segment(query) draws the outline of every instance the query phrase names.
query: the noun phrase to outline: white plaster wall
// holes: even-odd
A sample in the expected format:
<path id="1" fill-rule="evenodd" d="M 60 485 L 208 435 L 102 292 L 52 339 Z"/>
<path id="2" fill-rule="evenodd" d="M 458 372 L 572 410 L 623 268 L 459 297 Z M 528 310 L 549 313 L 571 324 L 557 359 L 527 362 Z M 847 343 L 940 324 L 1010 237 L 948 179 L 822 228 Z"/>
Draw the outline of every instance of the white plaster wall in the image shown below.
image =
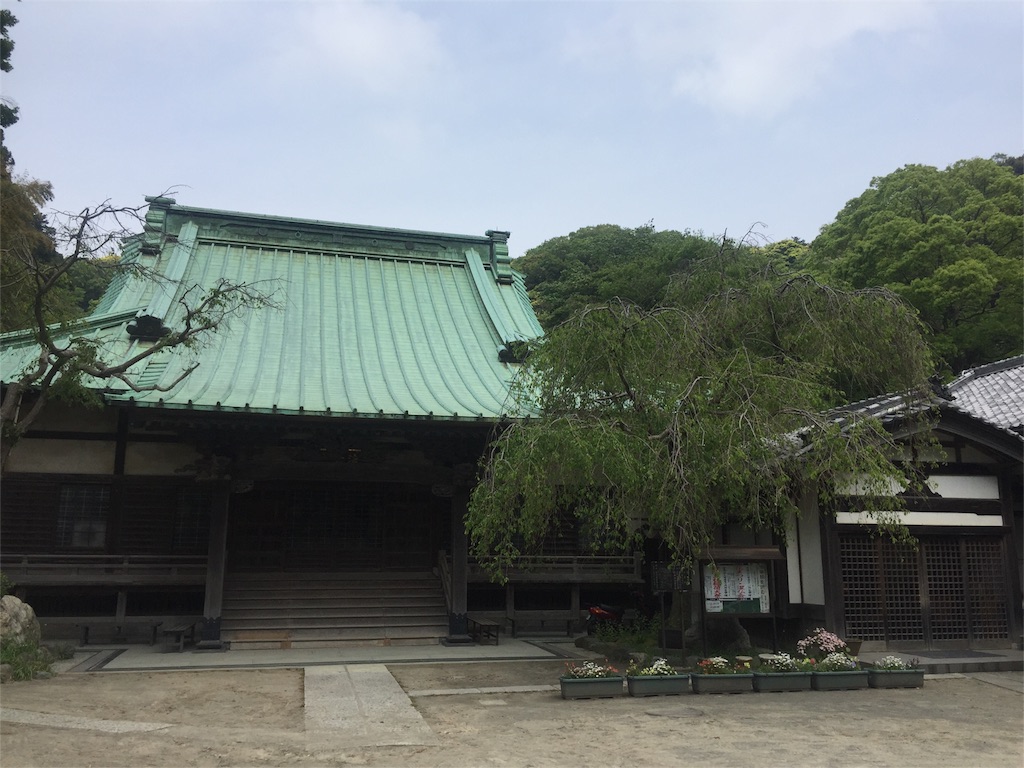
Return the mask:
<path id="1" fill-rule="evenodd" d="M 47 440 L 24 438 L 13 448 L 6 471 L 13 473 L 20 473 L 110 474 L 114 472 L 115 441 Z"/>
<path id="2" fill-rule="evenodd" d="M 1003 520 L 1002 515 L 984 515 L 972 513 L 887 511 L 886 516 L 898 518 L 901 523 L 908 526 L 950 526 L 973 527 L 985 526 L 996 527 L 1002 526 Z M 837 514 L 836 521 L 841 524 L 873 525 L 877 524 L 877 518 L 872 514 L 860 512 L 846 512 Z"/>
<path id="3" fill-rule="evenodd" d="M 61 403 L 48 402 L 30 428 L 36 430 L 55 430 L 85 432 L 98 432 L 114 434 L 117 428 L 117 417 L 114 409 L 104 408 L 69 407 Z"/>
<path id="4" fill-rule="evenodd" d="M 127 446 L 125 458 L 125 474 L 131 476 L 159 475 L 164 476 L 181 474 L 180 470 L 198 459 L 200 455 L 192 448 L 185 445 L 161 443 L 131 443 Z M 193 469 L 184 474 L 195 474 Z"/>
<path id="5" fill-rule="evenodd" d="M 809 493 L 804 495 L 799 504 L 799 515 L 791 523 L 787 546 L 787 570 L 790 603 L 825 605 L 825 594 L 821 534 L 818 512 L 814 494 Z"/>
<path id="6" fill-rule="evenodd" d="M 990 455 L 976 448 L 972 445 L 968 444 L 963 447 L 960 452 L 961 459 L 964 463 L 983 464 L 997 464 L 998 462 Z"/>
<path id="7" fill-rule="evenodd" d="M 789 600 L 791 604 L 798 604 L 803 602 L 802 593 L 800 554 L 797 534 L 798 516 L 795 512 L 789 516 L 786 526 L 787 536 L 785 551 L 786 559 Z"/>
<path id="8" fill-rule="evenodd" d="M 996 500 L 1000 499 L 998 478 L 994 476 L 946 475 L 931 475 L 927 480 L 927 484 L 931 490 L 944 498 Z"/>
<path id="9" fill-rule="evenodd" d="M 926 446 L 917 450 L 916 454 L 909 446 L 903 445 L 902 458 L 907 461 L 915 461 L 941 463 L 947 463 L 955 460 L 955 454 L 951 446 L 940 445 L 936 446 Z"/>

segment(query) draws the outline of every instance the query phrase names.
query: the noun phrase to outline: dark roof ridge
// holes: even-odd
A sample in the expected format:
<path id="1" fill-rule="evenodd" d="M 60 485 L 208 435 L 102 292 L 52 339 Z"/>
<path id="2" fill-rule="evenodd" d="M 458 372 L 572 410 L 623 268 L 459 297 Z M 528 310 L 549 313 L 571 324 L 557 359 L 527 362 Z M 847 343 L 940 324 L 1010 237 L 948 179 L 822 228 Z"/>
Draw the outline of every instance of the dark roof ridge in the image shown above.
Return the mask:
<path id="1" fill-rule="evenodd" d="M 947 386 L 951 391 L 972 380 L 997 373 L 1014 368 L 1024 366 L 1024 355 L 1019 355 L 986 364 L 962 371 L 960 375 L 952 382 Z"/>
<path id="2" fill-rule="evenodd" d="M 501 230 L 490 230 L 484 235 L 471 235 L 432 231 L 405 229 L 304 218 L 180 205 L 172 198 L 146 198 L 152 205 L 177 214 L 192 214 L 209 217 L 226 217 L 254 221 L 274 222 L 333 229 L 343 229 L 370 235 L 374 234 L 440 240 L 458 241 L 476 244 L 487 244 L 504 236 L 506 240 L 509 233 Z"/>

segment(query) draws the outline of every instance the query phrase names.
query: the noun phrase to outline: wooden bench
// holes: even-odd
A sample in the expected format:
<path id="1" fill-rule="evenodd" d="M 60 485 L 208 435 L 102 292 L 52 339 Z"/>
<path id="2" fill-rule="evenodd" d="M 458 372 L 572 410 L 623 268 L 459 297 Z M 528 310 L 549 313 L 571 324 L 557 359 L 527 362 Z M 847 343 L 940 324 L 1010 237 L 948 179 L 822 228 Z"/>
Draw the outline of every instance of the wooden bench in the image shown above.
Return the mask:
<path id="1" fill-rule="evenodd" d="M 170 638 L 178 647 L 178 652 L 183 652 L 186 638 L 190 644 L 195 642 L 195 633 L 198 620 L 191 620 L 163 628 L 162 633 L 166 643 Z"/>
<path id="2" fill-rule="evenodd" d="M 522 624 L 533 625 L 539 624 L 541 631 L 547 630 L 549 624 L 560 627 L 564 621 L 566 636 L 572 636 L 580 624 L 580 615 L 576 612 L 556 609 L 540 610 L 522 610 L 516 609 L 515 616 L 505 619 L 511 625 L 511 634 L 513 638 L 517 637 L 517 629 L 522 629 Z"/>
<path id="3" fill-rule="evenodd" d="M 124 629 L 133 626 L 145 627 L 150 630 L 150 645 L 154 645 L 156 641 L 158 628 L 162 625 L 162 621 L 147 619 L 96 618 L 76 622 L 76 626 L 80 631 L 80 642 L 82 646 L 88 645 L 91 629 L 95 627 L 113 627 L 115 631 L 115 637 L 120 637 Z"/>
<path id="4" fill-rule="evenodd" d="M 487 642 L 493 640 L 495 645 L 499 645 L 499 634 L 501 630 L 501 623 L 480 617 L 467 616 L 468 630 L 470 635 L 476 642 L 481 643 Z"/>

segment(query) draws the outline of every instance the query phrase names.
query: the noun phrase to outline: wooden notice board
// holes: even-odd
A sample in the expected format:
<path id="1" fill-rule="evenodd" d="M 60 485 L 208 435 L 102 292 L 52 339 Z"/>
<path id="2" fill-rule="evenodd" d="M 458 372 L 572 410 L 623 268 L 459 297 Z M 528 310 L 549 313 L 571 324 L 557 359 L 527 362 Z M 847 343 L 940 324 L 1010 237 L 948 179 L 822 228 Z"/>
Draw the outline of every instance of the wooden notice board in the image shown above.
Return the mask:
<path id="1" fill-rule="evenodd" d="M 704 611 L 708 614 L 724 614 L 771 615 L 770 583 L 768 564 L 764 562 L 749 562 L 712 565 L 707 563 L 703 567 L 703 585 Z"/>

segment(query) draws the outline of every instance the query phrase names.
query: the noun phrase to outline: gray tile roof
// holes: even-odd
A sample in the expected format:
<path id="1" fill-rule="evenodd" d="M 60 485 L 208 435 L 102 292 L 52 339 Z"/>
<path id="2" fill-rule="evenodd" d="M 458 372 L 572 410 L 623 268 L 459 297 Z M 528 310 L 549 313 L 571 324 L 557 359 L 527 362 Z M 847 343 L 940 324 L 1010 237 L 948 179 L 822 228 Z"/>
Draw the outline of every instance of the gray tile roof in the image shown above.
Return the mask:
<path id="1" fill-rule="evenodd" d="M 936 381 L 932 383 L 932 393 L 916 399 L 892 393 L 844 405 L 831 411 L 830 416 L 839 423 L 862 417 L 878 418 L 887 423 L 901 420 L 905 416 L 930 408 L 961 414 L 1024 442 L 1024 355 L 965 370 L 955 381 L 944 387 Z"/>
<path id="2" fill-rule="evenodd" d="M 997 427 L 1024 435 L 1024 356 L 1018 356 L 965 371 L 947 387 L 954 398 L 951 406 Z"/>

